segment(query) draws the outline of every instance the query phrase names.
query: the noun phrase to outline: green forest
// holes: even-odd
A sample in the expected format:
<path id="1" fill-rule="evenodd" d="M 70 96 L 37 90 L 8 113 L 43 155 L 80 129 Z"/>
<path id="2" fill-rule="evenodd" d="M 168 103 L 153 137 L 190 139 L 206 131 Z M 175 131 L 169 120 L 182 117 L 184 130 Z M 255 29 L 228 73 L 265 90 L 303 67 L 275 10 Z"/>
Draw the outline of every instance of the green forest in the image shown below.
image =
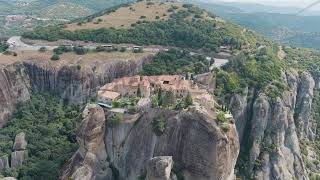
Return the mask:
<path id="1" fill-rule="evenodd" d="M 59 98 L 46 94 L 32 96 L 31 99 L 26 102 L 19 105 L 13 116 L 9 121 L 4 128 L 0 129 L 0 155 L 10 155 L 14 141 L 15 135 L 21 132 L 26 134 L 28 157 L 21 169 L 8 169 L 1 173 L 5 176 L 12 176 L 17 177 L 22 180 L 56 180 L 63 165 L 73 154 L 78 148 L 75 131 L 79 112 L 78 106 L 68 105 L 63 104 Z"/>
<path id="2" fill-rule="evenodd" d="M 229 45 L 235 49 L 240 49 L 245 42 L 244 38 L 237 32 L 239 27 L 227 23 L 223 25 L 210 20 L 206 20 L 195 15 L 191 20 L 184 19 L 189 16 L 192 12 L 184 10 L 180 10 L 180 11 L 173 13 L 168 20 L 161 20 L 153 22 L 143 21 L 132 24 L 130 29 L 120 29 L 108 28 L 79 30 L 72 32 L 64 29 L 63 25 L 58 26 L 42 27 L 37 28 L 31 32 L 27 32 L 22 35 L 26 38 L 35 39 L 43 39 L 51 41 L 55 41 L 59 39 L 90 41 L 104 43 L 133 43 L 139 45 L 156 45 L 173 46 L 185 48 L 203 49 L 209 51 L 217 51 L 221 45 Z"/>

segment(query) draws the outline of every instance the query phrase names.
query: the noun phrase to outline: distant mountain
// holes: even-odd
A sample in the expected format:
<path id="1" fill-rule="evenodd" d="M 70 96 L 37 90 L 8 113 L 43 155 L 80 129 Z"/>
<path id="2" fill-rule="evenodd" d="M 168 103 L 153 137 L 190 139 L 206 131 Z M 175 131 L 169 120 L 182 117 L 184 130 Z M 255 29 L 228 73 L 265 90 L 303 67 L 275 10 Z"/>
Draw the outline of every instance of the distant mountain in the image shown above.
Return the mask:
<path id="1" fill-rule="evenodd" d="M 316 12 L 308 12 L 303 15 L 304 16 L 295 14 L 299 11 L 299 9 L 290 7 L 279 7 L 267 6 L 258 4 L 240 3 L 216 3 L 218 4 L 202 2 L 204 1 L 193 0 L 192 3 L 194 3 L 205 9 L 233 22 L 249 28 L 254 30 L 266 36 L 270 37 L 274 39 L 293 46 L 301 47 L 316 48 L 320 48 L 320 13 Z M 305 16 L 308 14 L 318 14 L 318 16 Z"/>

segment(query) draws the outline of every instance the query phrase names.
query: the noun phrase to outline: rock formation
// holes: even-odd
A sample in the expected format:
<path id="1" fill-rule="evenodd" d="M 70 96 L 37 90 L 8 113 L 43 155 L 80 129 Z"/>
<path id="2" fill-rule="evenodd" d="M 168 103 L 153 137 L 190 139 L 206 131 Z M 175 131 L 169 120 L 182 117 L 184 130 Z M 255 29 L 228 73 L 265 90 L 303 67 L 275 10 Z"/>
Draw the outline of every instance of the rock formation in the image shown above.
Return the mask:
<path id="1" fill-rule="evenodd" d="M 27 145 L 27 142 L 25 138 L 25 134 L 26 133 L 22 132 L 18 134 L 17 134 L 15 138 L 15 141 L 13 146 L 13 150 L 16 151 L 25 150 Z"/>
<path id="2" fill-rule="evenodd" d="M 215 119 L 208 118 L 207 114 L 199 109 L 194 109 L 187 112 L 181 111 L 181 112 L 159 109 L 148 109 L 147 113 L 141 112 L 138 117 L 126 119 L 124 122 L 118 125 L 110 125 L 107 120 L 103 124 L 105 115 L 101 108 L 93 105 L 89 105 L 84 112 L 87 116 L 84 119 L 78 131 L 83 133 L 78 134 L 78 141 L 81 147 L 73 157 L 66 165 L 60 178 L 64 180 L 70 177 L 74 178 L 79 177 L 83 179 L 109 179 L 114 176 L 119 179 L 134 180 L 146 174 L 150 178 L 161 176 L 166 178 L 170 175 L 171 158 L 163 158 L 162 156 L 171 156 L 175 167 L 175 172 L 183 175 L 186 180 L 198 179 L 201 180 L 212 180 L 227 179 L 233 176 L 233 171 L 239 150 L 238 137 L 235 126 L 236 125 L 230 124 L 230 129 L 227 133 L 220 129 Z M 158 136 L 153 131 L 153 120 L 162 115 L 165 119 L 166 128 L 163 134 Z M 97 148 L 99 153 L 106 152 L 106 156 L 104 153 L 97 155 Z M 151 167 L 160 166 L 156 170 Z M 105 143 L 100 142 L 102 137 Z M 155 157 L 162 157 L 160 158 L 151 159 Z M 105 147 L 101 147 L 104 143 Z M 105 132 L 102 131 L 105 127 Z"/>
<path id="3" fill-rule="evenodd" d="M 173 167 L 173 161 L 171 156 L 168 156 L 164 157 L 155 157 L 149 160 L 147 164 L 147 173 L 146 180 L 170 180 L 170 177 L 171 171 Z"/>
<path id="4" fill-rule="evenodd" d="M 106 161 L 107 157 L 104 141 L 105 125 L 105 115 L 103 110 L 100 106 L 96 105 L 88 105 L 85 109 L 83 113 L 83 120 L 77 132 L 77 138 L 80 148 L 68 163 L 64 170 L 64 172 L 61 179 L 67 179 L 70 177 L 76 180 L 88 180 L 96 178 L 99 179 L 100 174 L 98 173 L 102 171 L 102 167 L 109 167 Z M 111 176 L 107 178 L 108 174 L 103 178 L 110 179 L 112 176 L 111 170 L 109 173 Z"/>
<path id="5" fill-rule="evenodd" d="M 11 153 L 11 168 L 15 169 L 21 167 L 27 156 L 27 151 L 23 151 L 25 150 L 21 151 L 15 151 Z"/>
<path id="6" fill-rule="evenodd" d="M 9 168 L 15 169 L 21 167 L 24 161 L 27 157 L 27 149 L 26 151 L 27 146 L 27 142 L 25 138 L 25 133 L 22 132 L 16 135 L 13 147 L 13 151 L 11 154 L 10 163 L 10 167 L 9 164 L 9 156 L 7 155 L 0 157 L 0 170 L 6 170 Z"/>
<path id="7" fill-rule="evenodd" d="M 272 98 L 268 97 L 262 93 L 257 95 L 256 97 L 252 96 L 254 91 L 245 91 L 246 96 L 237 95 L 232 98 L 230 106 L 236 120 L 237 128 L 239 132 L 242 150 L 238 162 L 239 166 L 245 169 L 247 176 L 258 180 L 275 179 L 279 179 L 283 180 L 290 179 L 309 179 L 307 173 L 305 165 L 302 158 L 299 139 L 306 137 L 312 139 L 314 134 L 311 124 L 311 107 L 313 96 L 314 81 L 308 73 L 299 73 L 293 70 L 286 72 L 283 78 L 289 89 L 283 93 L 282 97 Z"/>
<path id="8" fill-rule="evenodd" d="M 21 167 L 23 163 L 27 157 L 27 151 L 26 146 L 27 148 L 27 142 L 25 138 L 25 133 L 21 132 L 22 133 L 17 134 L 15 138 L 15 141 L 13 147 L 13 151 L 11 154 L 11 168 L 13 168 L 13 169 Z"/>

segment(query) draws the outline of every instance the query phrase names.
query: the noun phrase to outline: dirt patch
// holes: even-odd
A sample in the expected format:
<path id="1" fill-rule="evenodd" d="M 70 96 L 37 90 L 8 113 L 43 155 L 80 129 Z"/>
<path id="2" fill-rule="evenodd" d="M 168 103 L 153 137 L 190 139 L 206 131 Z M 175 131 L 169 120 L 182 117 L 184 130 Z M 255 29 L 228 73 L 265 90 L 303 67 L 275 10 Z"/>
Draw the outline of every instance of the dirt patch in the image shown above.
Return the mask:
<path id="1" fill-rule="evenodd" d="M 85 64 L 109 62 L 117 60 L 134 60 L 132 61 L 139 60 L 145 57 L 154 55 L 154 53 L 150 52 L 139 53 L 125 52 L 124 53 L 120 52 L 101 52 L 97 53 L 95 52 L 91 52 L 84 55 L 78 55 L 74 53 L 65 53 L 60 56 L 60 60 L 58 61 L 52 61 L 53 62 L 66 64 L 70 63 L 71 64 Z M 50 61 L 51 57 L 52 57 L 53 53 L 52 51 L 43 52 L 35 51 L 16 51 L 17 55 L 18 56 L 0 54 L 0 65 L 6 65 L 11 64 L 16 62 L 29 61 Z"/>
<path id="2" fill-rule="evenodd" d="M 165 3 L 149 1 L 143 1 L 131 5 L 127 7 L 122 7 L 114 12 L 107 15 L 101 16 L 96 18 L 91 22 L 85 23 L 80 25 L 76 23 L 71 24 L 67 25 L 66 29 L 72 31 L 84 29 L 92 29 L 109 28 L 113 27 L 114 28 L 130 28 L 132 23 L 133 24 L 139 21 L 144 21 L 142 20 L 151 21 L 164 20 L 168 19 L 171 13 L 167 11 L 175 5 L 176 11 L 184 9 L 181 4 L 177 3 L 168 3 L 170 2 Z"/>

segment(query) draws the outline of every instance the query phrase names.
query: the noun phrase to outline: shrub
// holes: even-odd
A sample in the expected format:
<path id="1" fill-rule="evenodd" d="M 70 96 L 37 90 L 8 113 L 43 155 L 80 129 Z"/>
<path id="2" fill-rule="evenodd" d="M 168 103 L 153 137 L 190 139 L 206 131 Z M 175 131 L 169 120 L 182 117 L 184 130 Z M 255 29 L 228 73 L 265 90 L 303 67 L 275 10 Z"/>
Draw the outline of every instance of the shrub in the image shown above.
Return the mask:
<path id="1" fill-rule="evenodd" d="M 158 107 L 159 102 L 158 101 L 158 97 L 155 95 L 156 96 L 152 96 L 151 99 L 151 104 L 153 108 Z"/>
<path id="2" fill-rule="evenodd" d="M 105 48 L 101 46 L 97 46 L 95 50 L 98 52 L 102 52 L 106 50 Z"/>
<path id="3" fill-rule="evenodd" d="M 112 103 L 112 107 L 115 108 L 120 108 L 120 102 L 116 101 L 113 101 Z"/>
<path id="4" fill-rule="evenodd" d="M 46 52 L 47 50 L 47 48 L 45 47 L 41 47 L 39 50 L 39 52 Z"/>
<path id="5" fill-rule="evenodd" d="M 87 53 L 88 51 L 89 50 L 85 48 L 80 46 L 77 46 L 73 48 L 73 51 L 78 55 L 83 55 Z"/>
<path id="6" fill-rule="evenodd" d="M 79 65 L 76 66 L 77 70 L 81 70 L 81 65 L 77 64 Z"/>
<path id="7" fill-rule="evenodd" d="M 126 52 L 127 48 L 125 47 L 121 47 L 120 50 L 120 52 Z"/>
<path id="8" fill-rule="evenodd" d="M 202 16 L 198 14 L 197 14 L 193 17 L 198 18 L 202 18 Z"/>
<path id="9" fill-rule="evenodd" d="M 230 125 L 228 123 L 224 123 L 221 125 L 221 129 L 226 133 L 230 131 Z"/>
<path id="10" fill-rule="evenodd" d="M 156 117 L 154 118 L 152 123 L 153 127 L 153 131 L 157 136 L 161 136 L 164 132 L 166 127 L 166 123 L 164 117 L 160 116 L 161 117 Z"/>
<path id="11" fill-rule="evenodd" d="M 185 99 L 185 106 L 186 108 L 192 105 L 193 103 L 193 99 L 190 93 L 189 92 Z"/>
<path id="12" fill-rule="evenodd" d="M 119 114 L 117 114 L 113 117 L 110 117 L 108 120 L 109 124 L 113 126 L 116 126 L 122 123 L 124 119 L 123 115 Z"/>
<path id="13" fill-rule="evenodd" d="M 58 54 L 54 54 L 51 58 L 51 60 L 55 61 L 60 60 L 60 56 Z"/>
<path id="14" fill-rule="evenodd" d="M 220 122 L 226 122 L 227 118 L 226 120 L 225 113 L 223 112 L 219 112 L 217 116 L 217 120 Z"/>
<path id="15" fill-rule="evenodd" d="M 59 46 L 59 47 L 54 49 L 53 52 L 58 55 L 60 55 L 64 53 L 70 52 L 74 51 L 73 50 L 71 46 L 67 46 L 61 45 L 63 46 Z"/>
<path id="16" fill-rule="evenodd" d="M 138 112 L 138 110 L 136 106 L 129 106 L 128 111 L 130 114 L 134 114 Z"/>
<path id="17" fill-rule="evenodd" d="M 176 104 L 175 109 L 176 110 L 181 110 L 186 107 L 185 103 L 182 101 L 180 101 Z"/>

